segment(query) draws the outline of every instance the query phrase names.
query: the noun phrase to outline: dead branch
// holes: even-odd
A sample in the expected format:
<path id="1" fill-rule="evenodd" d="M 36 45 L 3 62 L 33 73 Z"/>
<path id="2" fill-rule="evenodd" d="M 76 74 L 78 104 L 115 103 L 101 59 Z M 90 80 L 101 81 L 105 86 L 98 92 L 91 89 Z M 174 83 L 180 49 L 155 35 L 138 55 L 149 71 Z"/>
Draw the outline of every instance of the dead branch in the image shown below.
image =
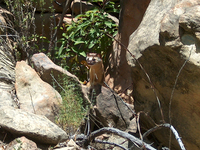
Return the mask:
<path id="1" fill-rule="evenodd" d="M 115 128 L 109 127 L 106 127 L 102 128 L 93 132 L 88 136 L 82 136 L 84 135 L 80 136 L 83 138 L 81 138 L 77 136 L 76 135 L 76 140 L 80 140 L 82 141 L 78 141 L 76 142 L 84 146 L 85 147 L 87 147 L 88 146 L 90 142 L 94 141 L 95 137 L 97 137 L 105 133 L 112 133 L 119 136 L 129 140 L 134 144 L 137 146 L 145 148 L 148 150 L 157 150 L 151 146 L 148 144 L 147 144 L 134 136 L 130 134 Z"/>
<path id="2" fill-rule="evenodd" d="M 172 101 L 174 93 L 177 83 L 179 77 L 182 70 L 186 64 L 189 60 L 193 49 L 194 49 L 195 45 L 192 45 L 192 46 L 188 59 L 185 60 L 183 64 L 179 70 L 178 74 L 177 74 L 173 88 L 171 94 L 169 105 L 169 123 L 172 124 L 171 121 L 172 123 L 171 113 L 171 109 Z M 170 149 L 171 141 L 171 129 L 170 131 L 169 143 L 169 147 Z"/>
<path id="3" fill-rule="evenodd" d="M 182 150 L 186 150 L 182 141 L 178 133 L 173 126 L 167 123 L 163 124 L 161 124 L 150 129 L 146 132 L 143 134 L 143 138 L 144 138 L 150 134 L 151 133 L 163 127 L 170 128 L 170 129 L 173 133 L 174 134 L 177 141 L 181 149 Z"/>

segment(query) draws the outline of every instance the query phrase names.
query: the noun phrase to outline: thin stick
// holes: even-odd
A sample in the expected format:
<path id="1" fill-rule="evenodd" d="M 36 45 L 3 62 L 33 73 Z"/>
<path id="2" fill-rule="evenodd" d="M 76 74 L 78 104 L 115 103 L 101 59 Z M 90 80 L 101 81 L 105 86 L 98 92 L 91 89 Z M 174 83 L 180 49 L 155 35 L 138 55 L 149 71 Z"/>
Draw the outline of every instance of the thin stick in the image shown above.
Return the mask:
<path id="1" fill-rule="evenodd" d="M 140 137 L 140 138 L 143 142 L 143 137 L 141 133 L 139 121 L 140 117 L 140 112 L 138 112 L 137 115 L 136 121 L 138 130 Z"/>
<path id="2" fill-rule="evenodd" d="M 170 126 L 172 124 L 171 111 L 172 100 L 173 98 L 174 93 L 177 83 L 179 77 L 182 70 L 186 64 L 189 60 L 191 55 L 191 53 L 194 47 L 194 45 L 193 45 L 189 55 L 188 60 L 187 58 L 181 67 L 176 77 L 174 85 L 172 91 L 169 104 L 169 120 Z M 170 131 L 169 143 L 169 147 L 170 149 L 171 141 L 171 129 Z"/>
<path id="3" fill-rule="evenodd" d="M 186 150 L 182 141 L 178 133 L 173 126 L 167 123 L 163 124 L 161 124 L 154 127 L 150 129 L 143 134 L 143 138 L 147 137 L 149 134 L 157 130 L 162 128 L 163 127 L 170 128 L 170 132 L 171 130 L 175 136 L 176 139 L 181 149 L 182 150 Z"/>
<path id="4" fill-rule="evenodd" d="M 66 93 L 68 92 L 57 82 L 57 81 L 51 73 L 50 75 L 52 78 L 62 90 Z"/>

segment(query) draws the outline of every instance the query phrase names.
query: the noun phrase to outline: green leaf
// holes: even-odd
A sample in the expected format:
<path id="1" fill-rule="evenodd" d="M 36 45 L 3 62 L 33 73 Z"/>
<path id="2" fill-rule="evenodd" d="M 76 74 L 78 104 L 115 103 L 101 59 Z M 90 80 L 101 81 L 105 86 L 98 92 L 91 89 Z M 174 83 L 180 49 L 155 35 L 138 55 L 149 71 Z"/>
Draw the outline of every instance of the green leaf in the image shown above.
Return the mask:
<path id="1" fill-rule="evenodd" d="M 72 51 L 75 51 L 73 52 L 78 53 L 77 49 L 75 47 L 71 47 Z"/>
<path id="2" fill-rule="evenodd" d="M 91 16 L 90 20 L 93 21 L 94 17 L 94 13 L 92 13 Z"/>
<path id="3" fill-rule="evenodd" d="M 64 48 L 64 47 L 63 43 L 59 49 L 58 54 L 58 56 L 60 56 Z"/>
<path id="4" fill-rule="evenodd" d="M 91 0 L 91 2 L 103 2 L 103 0 Z"/>
<path id="5" fill-rule="evenodd" d="M 90 50 L 95 44 L 92 42 L 90 42 L 89 46 L 88 47 Z"/>
<path id="6" fill-rule="evenodd" d="M 79 53 L 81 56 L 86 57 L 86 55 L 85 51 L 83 51 Z"/>
<path id="7" fill-rule="evenodd" d="M 97 31 L 93 28 L 91 30 L 90 28 L 90 33 L 93 34 Z"/>
<path id="8" fill-rule="evenodd" d="M 82 44 L 86 42 L 83 41 L 75 41 L 74 45 Z"/>
<path id="9" fill-rule="evenodd" d="M 105 25 L 109 27 L 110 28 L 112 28 L 112 22 L 106 21 L 105 20 Z"/>

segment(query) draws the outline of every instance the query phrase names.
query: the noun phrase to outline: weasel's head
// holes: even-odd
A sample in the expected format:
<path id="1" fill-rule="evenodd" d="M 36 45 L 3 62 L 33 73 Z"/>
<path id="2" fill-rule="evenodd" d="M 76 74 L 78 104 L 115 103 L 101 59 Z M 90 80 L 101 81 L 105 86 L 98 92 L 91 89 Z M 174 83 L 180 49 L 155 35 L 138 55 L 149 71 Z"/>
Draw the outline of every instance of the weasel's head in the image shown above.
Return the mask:
<path id="1" fill-rule="evenodd" d="M 102 60 L 100 54 L 94 53 L 88 53 L 86 59 L 88 65 L 91 66 L 92 66 L 98 63 L 102 62 Z"/>

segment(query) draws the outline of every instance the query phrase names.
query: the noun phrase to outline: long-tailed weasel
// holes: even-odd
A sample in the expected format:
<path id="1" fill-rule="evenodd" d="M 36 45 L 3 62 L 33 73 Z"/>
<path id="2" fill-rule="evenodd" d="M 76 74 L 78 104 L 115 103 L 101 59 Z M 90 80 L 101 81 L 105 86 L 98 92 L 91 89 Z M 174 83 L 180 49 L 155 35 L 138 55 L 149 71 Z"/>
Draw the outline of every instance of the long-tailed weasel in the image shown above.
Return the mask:
<path id="1" fill-rule="evenodd" d="M 100 56 L 100 54 L 94 53 L 88 53 L 86 59 L 86 61 L 89 67 L 90 67 L 89 72 L 90 84 L 91 88 L 96 88 L 94 87 L 100 85 L 100 88 L 103 84 L 104 86 L 104 81 L 105 77 L 104 72 L 104 68 L 102 60 Z M 100 90 L 99 92 L 101 92 Z M 101 88 L 100 89 L 101 91 Z"/>

